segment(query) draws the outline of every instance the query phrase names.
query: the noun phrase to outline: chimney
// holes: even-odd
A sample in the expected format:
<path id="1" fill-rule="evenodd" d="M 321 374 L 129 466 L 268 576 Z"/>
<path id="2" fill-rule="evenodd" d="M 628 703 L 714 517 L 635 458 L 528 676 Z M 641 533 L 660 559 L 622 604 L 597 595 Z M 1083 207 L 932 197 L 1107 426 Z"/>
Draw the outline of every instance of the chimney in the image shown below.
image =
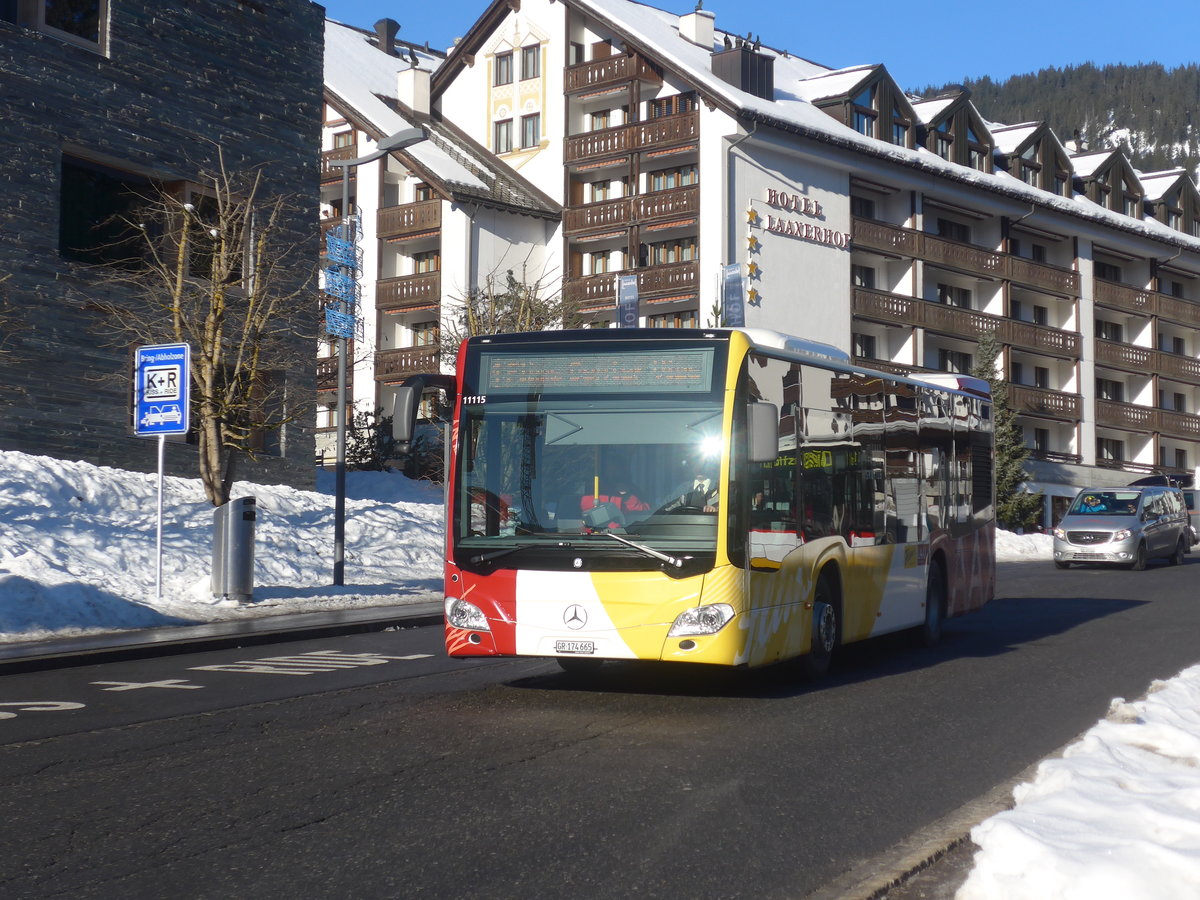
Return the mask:
<path id="1" fill-rule="evenodd" d="M 702 0 L 698 1 L 695 11 L 681 17 L 679 21 L 679 34 L 687 40 L 708 50 L 712 50 L 715 30 L 715 14 L 701 8 Z"/>
<path id="2" fill-rule="evenodd" d="M 397 98 L 400 103 L 406 106 L 415 113 L 422 115 L 430 115 L 430 105 L 431 81 L 429 72 L 418 67 L 415 51 L 409 68 L 401 70 L 397 73 Z"/>
<path id="3" fill-rule="evenodd" d="M 773 71 L 774 58 L 759 51 L 760 41 L 739 40 L 735 46 L 712 53 L 711 60 L 711 68 L 713 73 L 724 81 L 741 90 L 767 100 L 774 100 Z"/>
<path id="4" fill-rule="evenodd" d="M 395 38 L 401 26 L 395 20 L 388 18 L 377 20 L 375 27 L 378 49 L 390 56 L 395 55 Z"/>

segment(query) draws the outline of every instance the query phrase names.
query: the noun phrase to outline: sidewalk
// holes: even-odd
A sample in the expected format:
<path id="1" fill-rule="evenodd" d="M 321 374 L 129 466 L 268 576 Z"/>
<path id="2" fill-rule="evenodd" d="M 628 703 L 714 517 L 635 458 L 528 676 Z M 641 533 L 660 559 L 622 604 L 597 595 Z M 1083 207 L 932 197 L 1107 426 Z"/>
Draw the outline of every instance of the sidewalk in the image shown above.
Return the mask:
<path id="1" fill-rule="evenodd" d="M 0 674 L 89 664 L 97 662 L 186 652 L 195 649 L 253 645 L 334 635 L 379 631 L 394 626 L 416 626 L 436 624 L 442 622 L 442 603 L 437 600 L 320 612 L 289 613 L 188 626 L 177 626 L 117 631 L 84 636 L 25 642 L 0 643 Z"/>

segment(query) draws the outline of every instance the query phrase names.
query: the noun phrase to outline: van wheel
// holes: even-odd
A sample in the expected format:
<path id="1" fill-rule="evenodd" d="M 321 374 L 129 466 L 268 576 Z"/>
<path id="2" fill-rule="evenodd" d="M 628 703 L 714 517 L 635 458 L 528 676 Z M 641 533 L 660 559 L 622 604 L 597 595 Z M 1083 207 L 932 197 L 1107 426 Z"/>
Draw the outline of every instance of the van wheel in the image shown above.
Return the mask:
<path id="1" fill-rule="evenodd" d="M 829 577 L 823 574 L 818 581 L 814 595 L 811 645 L 809 653 L 800 658 L 801 668 L 805 677 L 811 680 L 819 679 L 827 673 L 831 663 L 833 652 L 837 645 L 840 626 L 837 598 Z"/>
<path id="2" fill-rule="evenodd" d="M 1169 561 L 1171 565 L 1179 566 L 1183 564 L 1185 555 L 1187 551 L 1185 544 L 1185 540 L 1182 536 L 1178 542 L 1174 552 Z"/>
<path id="3" fill-rule="evenodd" d="M 1146 548 L 1144 543 L 1139 543 L 1136 551 L 1134 560 L 1130 566 L 1131 570 L 1137 571 L 1141 571 L 1145 569 L 1147 560 L 1146 553 Z"/>

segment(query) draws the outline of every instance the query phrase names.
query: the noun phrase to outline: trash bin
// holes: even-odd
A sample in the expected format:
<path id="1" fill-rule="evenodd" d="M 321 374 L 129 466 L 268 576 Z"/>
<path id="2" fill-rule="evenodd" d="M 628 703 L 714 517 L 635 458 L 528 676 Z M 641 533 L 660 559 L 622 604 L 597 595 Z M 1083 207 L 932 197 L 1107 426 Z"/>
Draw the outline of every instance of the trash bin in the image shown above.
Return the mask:
<path id="1" fill-rule="evenodd" d="M 252 600 L 256 509 L 256 500 L 252 497 L 242 497 L 230 501 L 214 510 L 214 533 L 212 579 L 212 594 L 216 597 L 245 602 Z"/>

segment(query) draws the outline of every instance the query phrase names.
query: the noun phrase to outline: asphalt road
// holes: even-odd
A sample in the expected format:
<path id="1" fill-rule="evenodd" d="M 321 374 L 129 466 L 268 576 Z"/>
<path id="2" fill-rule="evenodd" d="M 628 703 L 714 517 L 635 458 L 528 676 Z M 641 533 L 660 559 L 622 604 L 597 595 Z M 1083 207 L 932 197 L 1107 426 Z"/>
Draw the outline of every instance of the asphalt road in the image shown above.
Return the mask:
<path id="1" fill-rule="evenodd" d="M 615 664 L 590 681 L 569 680 L 551 663 L 521 660 L 465 664 L 442 657 L 438 628 L 422 628 L 6 676 L 0 683 L 0 896 L 19 897 L 634 897 L 800 897 L 815 892 L 1051 754 L 1102 717 L 1114 695 L 1131 698 L 1200 659 L 1199 556 L 1180 568 L 1153 566 L 1146 571 L 1055 570 L 1047 563 L 1002 565 L 999 598 L 985 610 L 948 623 L 941 647 L 917 650 L 899 636 L 844 650 L 826 681 L 808 686 L 786 667 L 758 674 Z"/>

